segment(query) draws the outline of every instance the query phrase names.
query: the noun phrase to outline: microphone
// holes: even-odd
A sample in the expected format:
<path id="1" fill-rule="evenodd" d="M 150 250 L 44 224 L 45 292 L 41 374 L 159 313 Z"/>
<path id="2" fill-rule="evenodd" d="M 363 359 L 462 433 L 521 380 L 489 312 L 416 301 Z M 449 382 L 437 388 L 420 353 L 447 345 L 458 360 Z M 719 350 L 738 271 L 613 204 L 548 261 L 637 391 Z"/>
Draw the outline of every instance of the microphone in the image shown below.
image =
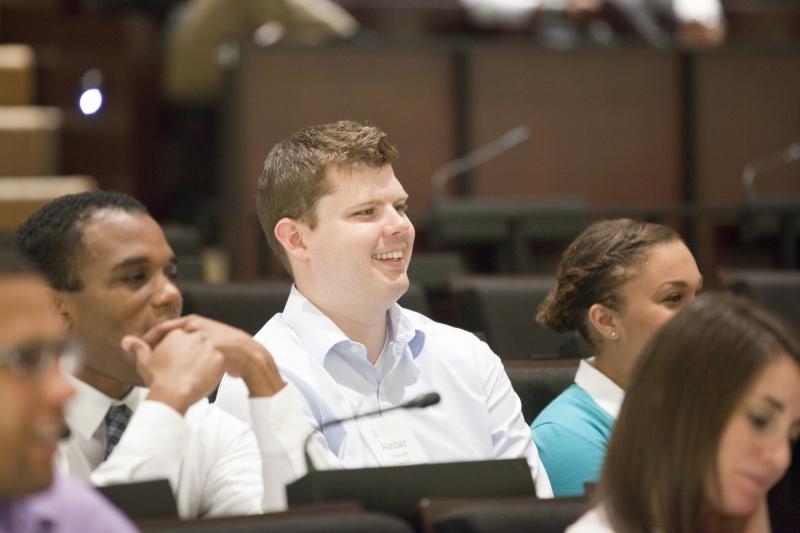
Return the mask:
<path id="1" fill-rule="evenodd" d="M 376 415 L 381 415 L 388 412 L 401 409 L 424 408 L 434 405 L 440 402 L 440 395 L 435 392 L 430 392 L 416 397 L 402 404 L 384 409 L 380 409 L 344 418 L 331 420 L 320 425 L 319 429 L 310 433 L 305 439 L 303 449 L 307 472 L 313 472 L 317 470 L 308 452 L 308 445 L 311 439 L 317 432 L 321 432 L 328 427 L 359 419 Z"/>
<path id="2" fill-rule="evenodd" d="M 755 201 L 754 181 L 756 177 L 768 171 L 773 170 L 800 160 L 800 142 L 796 142 L 791 144 L 776 154 L 769 157 L 748 163 L 743 169 L 741 177 L 745 198 L 749 204 Z"/>
<path id="3" fill-rule="evenodd" d="M 529 128 L 525 126 L 519 126 L 507 132 L 495 140 L 454 160 L 448 162 L 435 171 L 431 179 L 433 190 L 433 198 L 435 202 L 441 201 L 445 195 L 445 187 L 452 178 L 471 170 L 507 152 L 528 141 L 531 136 Z"/>

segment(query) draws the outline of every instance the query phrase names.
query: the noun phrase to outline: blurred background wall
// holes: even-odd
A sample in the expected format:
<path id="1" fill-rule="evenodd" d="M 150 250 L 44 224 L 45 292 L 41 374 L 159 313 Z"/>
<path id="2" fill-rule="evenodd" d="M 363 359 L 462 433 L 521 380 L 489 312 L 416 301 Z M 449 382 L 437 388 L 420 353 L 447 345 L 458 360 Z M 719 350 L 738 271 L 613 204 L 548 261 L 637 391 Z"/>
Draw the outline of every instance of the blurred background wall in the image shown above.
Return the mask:
<path id="1" fill-rule="evenodd" d="M 20 218 L 55 194 L 97 186 L 131 193 L 146 203 L 186 259 L 186 275 L 216 279 L 282 278 L 284 274 L 271 258 L 255 216 L 255 184 L 264 156 L 273 144 L 300 127 L 343 118 L 371 121 L 385 129 L 402 154 L 395 170 L 411 196 L 412 218 L 418 228 L 418 253 L 457 255 L 460 270 L 493 274 L 551 274 L 563 246 L 592 219 L 624 215 L 668 222 L 684 234 L 712 285 L 721 269 L 756 268 L 797 269 L 800 225 L 800 75 L 800 4 L 790 0 L 722 0 L 700 14 L 679 14 L 671 3 L 643 0 L 637 12 L 628 12 L 608 0 L 576 13 L 567 1 L 437 0 L 0 0 L 0 172 L 3 208 L 6 239 Z M 438 192 L 432 178 L 448 162 L 497 141 L 502 155 L 446 180 Z M 524 134 L 513 143 L 503 135 L 515 128 Z"/>

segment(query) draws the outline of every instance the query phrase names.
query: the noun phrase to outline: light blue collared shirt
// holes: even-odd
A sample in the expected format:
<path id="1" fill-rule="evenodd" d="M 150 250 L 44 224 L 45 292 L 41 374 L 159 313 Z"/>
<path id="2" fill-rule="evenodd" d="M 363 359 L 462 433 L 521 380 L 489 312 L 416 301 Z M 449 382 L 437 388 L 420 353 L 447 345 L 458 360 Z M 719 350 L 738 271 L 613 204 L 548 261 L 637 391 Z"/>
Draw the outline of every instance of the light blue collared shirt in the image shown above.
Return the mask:
<path id="1" fill-rule="evenodd" d="M 550 484 L 522 415 L 520 400 L 513 390 L 499 358 L 482 342 L 469 332 L 438 323 L 418 313 L 394 305 L 388 310 L 389 335 L 378 365 L 369 363 L 365 346 L 351 340 L 325 315 L 293 286 L 283 313 L 277 314 L 256 334 L 255 339 L 269 350 L 283 377 L 299 391 L 310 426 L 315 429 L 328 421 L 401 404 L 422 394 L 434 391 L 440 394 L 442 402 L 431 407 L 406 411 L 403 417 L 430 462 L 444 462 L 525 457 L 529 463 L 538 496 L 552 496 Z M 379 461 L 353 422 L 326 428 L 317 442 L 324 447 L 327 457 L 322 466 L 353 468 L 379 466 Z M 224 409 L 249 423 L 250 417 L 246 386 L 242 380 L 225 375 L 215 401 Z"/>

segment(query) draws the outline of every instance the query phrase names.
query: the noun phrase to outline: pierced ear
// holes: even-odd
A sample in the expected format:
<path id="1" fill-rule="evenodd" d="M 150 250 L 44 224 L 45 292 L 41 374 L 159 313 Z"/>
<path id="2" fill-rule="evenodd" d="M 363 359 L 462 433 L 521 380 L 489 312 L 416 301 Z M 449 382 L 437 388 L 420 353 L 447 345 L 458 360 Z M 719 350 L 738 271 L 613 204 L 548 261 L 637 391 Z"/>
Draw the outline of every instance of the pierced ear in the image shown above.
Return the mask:
<path id="1" fill-rule="evenodd" d="M 53 308 L 61 317 L 64 322 L 66 328 L 72 332 L 74 323 L 72 316 L 72 307 L 70 303 L 68 294 L 54 289 L 49 289 Z"/>
<path id="2" fill-rule="evenodd" d="M 606 340 L 615 340 L 619 339 L 618 325 L 616 321 L 616 313 L 612 310 L 600 304 L 593 304 L 589 309 L 588 315 L 590 323 L 597 332 Z"/>
<path id="3" fill-rule="evenodd" d="M 302 223 L 293 219 L 287 218 L 283 218 L 276 223 L 274 231 L 274 235 L 283 247 L 285 252 L 289 258 L 301 261 L 307 260 L 308 256 L 307 249 L 303 237 L 303 230 L 306 226 Z"/>

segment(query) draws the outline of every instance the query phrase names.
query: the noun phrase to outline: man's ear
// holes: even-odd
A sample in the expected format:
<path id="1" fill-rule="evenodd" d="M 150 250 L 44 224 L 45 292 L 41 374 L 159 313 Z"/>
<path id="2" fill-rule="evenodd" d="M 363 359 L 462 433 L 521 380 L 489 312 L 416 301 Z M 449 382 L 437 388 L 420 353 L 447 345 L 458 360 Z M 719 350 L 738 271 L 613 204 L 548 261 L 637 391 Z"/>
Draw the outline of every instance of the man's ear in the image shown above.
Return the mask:
<path id="1" fill-rule="evenodd" d="M 54 309 L 61 317 L 68 331 L 72 332 L 74 325 L 74 305 L 68 292 L 56 290 L 51 288 L 50 290 L 52 304 Z"/>
<path id="2" fill-rule="evenodd" d="M 305 228 L 307 231 L 307 226 L 301 222 L 286 217 L 279 220 L 276 224 L 274 231 L 274 235 L 283 247 L 288 258 L 298 261 L 308 261 L 308 252 L 303 236 Z"/>
<path id="3" fill-rule="evenodd" d="M 604 341 L 614 341 L 620 338 L 619 326 L 616 312 L 601 304 L 596 303 L 589 308 L 588 315 L 590 323 L 595 331 L 602 337 Z"/>

